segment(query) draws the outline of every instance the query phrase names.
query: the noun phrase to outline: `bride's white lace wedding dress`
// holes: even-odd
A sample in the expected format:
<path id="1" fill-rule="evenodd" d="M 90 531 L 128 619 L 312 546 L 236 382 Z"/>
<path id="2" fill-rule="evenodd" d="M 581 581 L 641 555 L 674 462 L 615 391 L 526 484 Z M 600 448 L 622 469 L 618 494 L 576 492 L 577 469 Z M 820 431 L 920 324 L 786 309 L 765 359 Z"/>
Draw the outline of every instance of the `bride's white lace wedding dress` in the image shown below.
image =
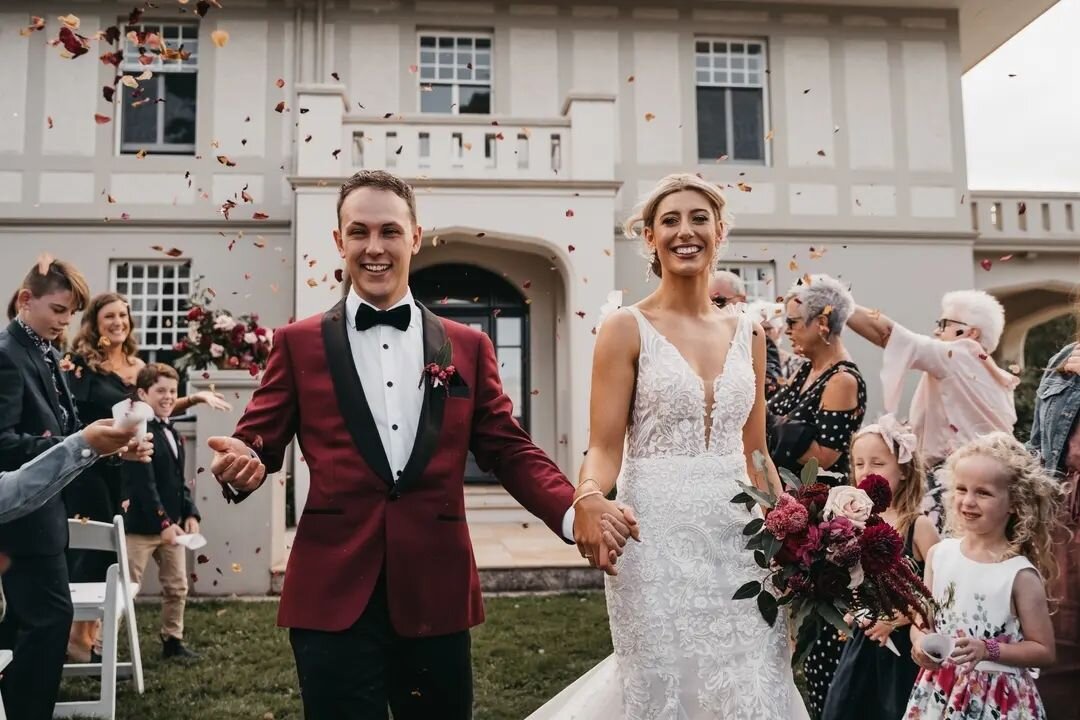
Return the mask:
<path id="1" fill-rule="evenodd" d="M 741 434 L 756 397 L 751 342 L 753 321 L 742 313 L 721 374 L 714 381 L 711 413 L 705 384 L 679 352 L 634 306 L 629 308 L 638 321 L 641 342 L 636 390 L 618 498 L 634 508 L 640 521 L 641 543 L 630 542 L 618 562 L 619 576 L 607 578 L 606 595 L 614 653 L 533 714 L 529 720 L 690 720 L 724 718 L 735 720 L 797 720 L 808 717 L 793 681 L 784 615 L 772 629 L 762 620 L 754 600 L 732 600 L 733 593 L 745 582 L 764 576 L 745 547 L 744 525 L 759 513 L 729 501 L 740 491 L 737 482 L 749 482 Z"/>

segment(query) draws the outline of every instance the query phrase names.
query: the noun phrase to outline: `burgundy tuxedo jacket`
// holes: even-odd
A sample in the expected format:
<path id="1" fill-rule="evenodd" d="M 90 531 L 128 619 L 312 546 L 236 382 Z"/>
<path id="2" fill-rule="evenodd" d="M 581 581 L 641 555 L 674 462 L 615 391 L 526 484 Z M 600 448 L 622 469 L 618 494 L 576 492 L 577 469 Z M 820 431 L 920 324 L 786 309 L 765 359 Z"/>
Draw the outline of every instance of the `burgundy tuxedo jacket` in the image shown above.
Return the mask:
<path id="1" fill-rule="evenodd" d="M 285 627 L 338 631 L 349 628 L 365 610 L 380 573 L 385 572 L 391 623 L 400 636 L 421 637 L 459 632 L 484 621 L 484 609 L 464 506 L 464 470 L 470 449 L 481 469 L 492 471 L 513 497 L 560 535 L 563 518 L 572 501 L 573 487 L 554 463 L 531 440 L 513 418 L 511 402 L 503 390 L 491 339 L 481 332 L 436 316 L 421 305 L 425 364 L 430 363 L 447 340 L 452 344 L 453 362 L 463 383 L 448 390 L 426 386 L 414 449 L 400 477 L 393 476 L 359 378 L 349 345 L 344 299 L 326 313 L 278 329 L 263 377 L 234 434 L 254 450 L 270 474 L 279 470 L 290 441 L 296 436 L 312 480 L 287 567 L 277 623 Z"/>

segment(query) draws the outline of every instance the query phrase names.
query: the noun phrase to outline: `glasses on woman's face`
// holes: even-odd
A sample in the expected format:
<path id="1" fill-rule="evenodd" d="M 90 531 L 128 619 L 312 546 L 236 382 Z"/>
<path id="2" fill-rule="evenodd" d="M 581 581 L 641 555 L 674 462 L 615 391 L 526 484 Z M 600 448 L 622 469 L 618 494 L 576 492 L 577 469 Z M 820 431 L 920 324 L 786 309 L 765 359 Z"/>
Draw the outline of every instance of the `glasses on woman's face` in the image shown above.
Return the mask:
<path id="1" fill-rule="evenodd" d="M 945 318 L 939 318 L 936 322 L 935 326 L 939 332 L 943 332 L 951 325 L 966 327 L 968 327 L 968 324 L 961 321 Z"/>
<path id="2" fill-rule="evenodd" d="M 731 299 L 720 295 L 716 295 L 711 298 L 714 305 L 723 310 L 731 301 Z"/>

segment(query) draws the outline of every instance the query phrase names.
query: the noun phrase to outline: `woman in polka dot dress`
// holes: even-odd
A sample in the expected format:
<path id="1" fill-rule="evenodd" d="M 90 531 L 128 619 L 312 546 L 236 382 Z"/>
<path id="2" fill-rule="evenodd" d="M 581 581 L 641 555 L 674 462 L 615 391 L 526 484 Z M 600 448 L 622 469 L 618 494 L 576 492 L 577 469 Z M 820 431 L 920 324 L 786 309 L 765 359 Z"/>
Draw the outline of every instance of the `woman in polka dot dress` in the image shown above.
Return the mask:
<path id="1" fill-rule="evenodd" d="M 775 464 L 798 475 L 806 463 L 815 458 L 821 470 L 819 481 L 832 485 L 849 484 L 849 450 L 853 434 L 861 425 L 866 409 L 866 388 L 862 377 L 844 347 L 839 335 L 855 306 L 852 296 L 840 282 L 827 275 L 814 275 L 799 280 L 786 297 L 786 332 L 796 353 L 806 359 L 800 368 L 769 402 L 769 448 Z M 803 666 L 806 683 L 806 705 L 812 717 L 819 718 L 842 651 L 844 639 L 829 625 L 814 645 Z"/>

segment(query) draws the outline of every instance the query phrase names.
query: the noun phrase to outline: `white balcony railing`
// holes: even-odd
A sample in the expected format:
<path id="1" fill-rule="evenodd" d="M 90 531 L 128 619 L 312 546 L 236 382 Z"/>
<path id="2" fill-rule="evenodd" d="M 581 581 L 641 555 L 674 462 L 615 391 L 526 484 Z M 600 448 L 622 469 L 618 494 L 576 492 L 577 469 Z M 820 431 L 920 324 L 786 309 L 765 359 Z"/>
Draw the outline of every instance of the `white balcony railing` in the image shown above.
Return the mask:
<path id="1" fill-rule="evenodd" d="M 567 98 L 560 114 L 534 118 L 517 118 L 492 115 L 444 115 L 424 114 L 376 116 L 351 112 L 341 85 L 305 85 L 297 88 L 298 128 L 297 179 L 343 177 L 361 169 L 383 169 L 407 178 L 427 178 L 436 180 L 553 181 L 591 181 L 614 182 L 615 131 L 614 96 L 573 93 Z"/>
<path id="2" fill-rule="evenodd" d="M 978 233 L 981 241 L 1021 241 L 1080 242 L 1080 193 L 999 192 L 980 191 L 971 193 L 972 229 Z"/>
<path id="3" fill-rule="evenodd" d="M 528 121 L 462 115 L 436 119 L 420 115 L 385 119 L 356 116 L 345 117 L 344 125 L 351 150 L 351 166 L 356 169 L 382 169 L 408 176 L 426 176 L 442 178 L 557 179 L 564 172 L 563 157 L 569 157 L 570 121 L 566 117 Z"/>

